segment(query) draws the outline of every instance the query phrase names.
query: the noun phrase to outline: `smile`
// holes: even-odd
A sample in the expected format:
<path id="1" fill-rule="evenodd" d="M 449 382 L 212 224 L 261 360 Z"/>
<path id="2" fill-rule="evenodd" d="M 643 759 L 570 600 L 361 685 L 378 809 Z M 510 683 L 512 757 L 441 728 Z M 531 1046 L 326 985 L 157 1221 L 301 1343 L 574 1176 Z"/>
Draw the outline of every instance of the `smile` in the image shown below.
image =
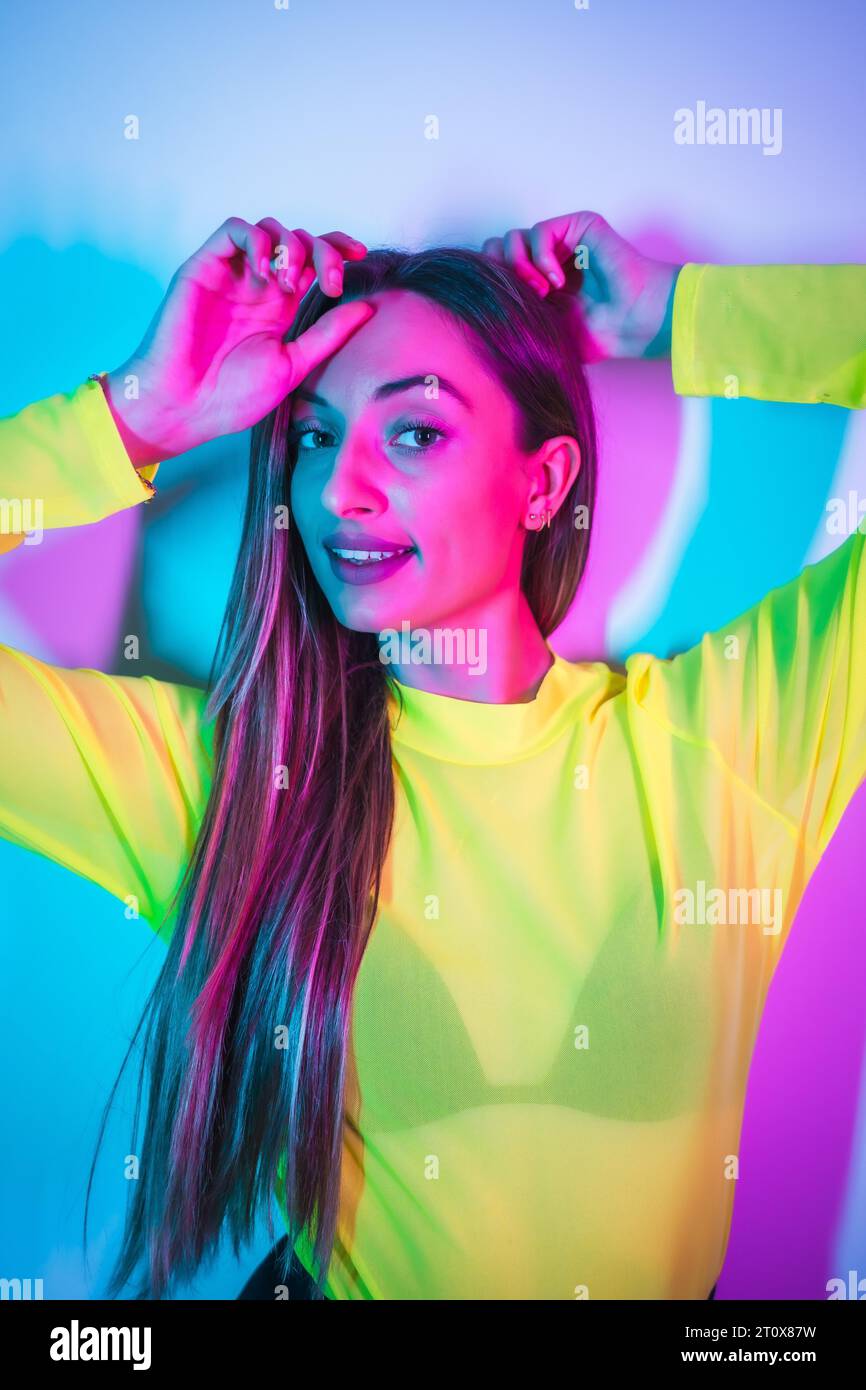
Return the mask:
<path id="1" fill-rule="evenodd" d="M 353 585 L 364 585 L 385 581 L 405 566 L 416 552 L 414 546 L 383 550 L 374 550 L 325 546 L 332 571 L 341 582 Z"/>
<path id="2" fill-rule="evenodd" d="M 392 558 L 398 555 L 408 554 L 414 547 L 405 547 L 397 550 L 379 551 L 355 550 L 333 547 L 327 547 L 333 554 L 342 559 L 357 563 L 370 563 Z"/>

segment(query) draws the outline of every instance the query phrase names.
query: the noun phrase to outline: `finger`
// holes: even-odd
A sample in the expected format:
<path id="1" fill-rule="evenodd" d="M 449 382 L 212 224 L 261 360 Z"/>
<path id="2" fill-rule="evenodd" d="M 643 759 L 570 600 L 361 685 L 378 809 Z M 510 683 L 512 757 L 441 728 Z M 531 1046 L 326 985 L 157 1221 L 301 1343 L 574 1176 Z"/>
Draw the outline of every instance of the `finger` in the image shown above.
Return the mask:
<path id="1" fill-rule="evenodd" d="M 525 229 L 511 229 L 506 234 L 504 241 L 504 248 L 506 260 L 525 281 L 543 295 L 549 292 L 549 283 L 541 273 L 533 267 L 527 242 L 527 233 Z"/>
<path id="2" fill-rule="evenodd" d="M 269 262 L 271 248 L 268 233 L 262 228 L 251 224 L 238 217 L 229 217 L 188 260 L 182 269 L 187 270 L 191 267 L 206 263 L 212 259 L 230 260 L 241 250 L 253 275 L 260 278 L 267 278 L 267 267 L 262 273 L 262 264 Z"/>
<path id="3" fill-rule="evenodd" d="M 312 265 L 306 264 L 301 272 L 297 287 L 296 293 L 299 300 L 304 296 L 316 278 L 316 273 L 315 269 Z"/>
<path id="4" fill-rule="evenodd" d="M 375 306 L 365 300 L 355 300 L 329 310 L 295 340 L 284 344 L 284 352 L 291 365 L 291 384 L 286 390 L 292 390 L 316 367 L 328 356 L 342 346 L 352 333 L 375 314 Z"/>
<path id="5" fill-rule="evenodd" d="M 482 253 L 492 259 L 500 263 L 505 263 L 505 259 L 503 241 L 502 237 L 489 237 L 483 243 L 481 249 Z"/>
<path id="6" fill-rule="evenodd" d="M 367 246 L 340 232 L 332 232 L 315 239 L 317 242 L 325 244 L 321 247 L 322 267 L 330 288 L 330 292 L 336 297 L 343 293 L 344 282 L 344 267 L 343 263 L 345 259 L 362 259 L 367 253 Z M 324 247 L 333 248 L 335 254 L 331 257 Z M 320 271 L 320 283 L 325 287 Z"/>
<path id="7" fill-rule="evenodd" d="M 337 278 L 333 282 L 335 295 L 342 294 L 344 285 L 344 267 L 343 263 L 345 259 L 356 260 L 363 259 L 367 254 L 367 248 L 365 244 L 339 231 L 335 231 L 321 236 L 320 240 L 334 246 L 340 257 L 331 269 L 336 272 Z"/>
<path id="8" fill-rule="evenodd" d="M 607 250 L 613 243 L 622 241 L 602 216 L 592 211 L 583 211 L 549 219 L 545 225 L 550 227 L 553 248 L 561 253 L 560 260 L 565 257 L 573 263 L 578 248 L 584 247 L 590 261 L 597 252 Z"/>
<path id="9" fill-rule="evenodd" d="M 302 228 L 295 228 L 295 235 L 304 241 L 308 260 L 312 259 L 322 292 L 337 298 L 342 292 L 342 269 L 343 259 L 339 250 L 323 238 L 314 236 Z"/>
<path id="10" fill-rule="evenodd" d="M 321 239 L 330 243 L 340 250 L 344 259 L 360 259 L 366 256 L 368 249 L 366 244 L 341 231 L 335 231 L 323 235 Z"/>
<path id="11" fill-rule="evenodd" d="M 288 294 L 294 294 L 306 260 L 306 249 L 304 243 L 292 232 L 275 218 L 265 217 L 256 224 L 267 232 L 271 241 L 271 260 L 278 285 Z"/>
<path id="12" fill-rule="evenodd" d="M 322 291 L 337 298 L 343 292 L 343 263 L 345 259 L 360 259 L 367 255 L 367 248 L 365 244 L 340 231 L 331 232 L 316 238 L 302 229 L 296 229 L 296 233 L 305 238 L 308 256 L 312 256 Z"/>
<path id="13" fill-rule="evenodd" d="M 561 242 L 557 240 L 555 224 L 551 219 L 536 224 L 530 229 L 529 238 L 530 250 L 534 264 L 544 275 L 552 285 L 561 288 L 565 283 L 565 276 L 560 262 Z"/>
<path id="14" fill-rule="evenodd" d="M 572 231 L 581 239 L 591 228 L 593 234 L 597 237 L 610 234 L 616 236 L 609 224 L 603 216 L 595 212 L 585 210 L 574 214 L 566 220 L 572 224 Z"/>

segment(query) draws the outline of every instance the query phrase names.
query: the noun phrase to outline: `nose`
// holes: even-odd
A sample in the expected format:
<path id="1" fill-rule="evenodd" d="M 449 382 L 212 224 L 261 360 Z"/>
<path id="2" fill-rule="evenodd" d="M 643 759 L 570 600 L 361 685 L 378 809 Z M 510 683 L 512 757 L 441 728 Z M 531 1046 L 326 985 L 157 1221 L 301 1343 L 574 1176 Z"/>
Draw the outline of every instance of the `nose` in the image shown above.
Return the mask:
<path id="1" fill-rule="evenodd" d="M 387 499 L 381 483 L 381 461 L 373 450 L 358 437 L 348 434 L 334 456 L 331 469 L 323 487 L 321 497 L 324 508 L 335 516 L 349 516 L 359 513 L 376 515 L 386 509 Z"/>

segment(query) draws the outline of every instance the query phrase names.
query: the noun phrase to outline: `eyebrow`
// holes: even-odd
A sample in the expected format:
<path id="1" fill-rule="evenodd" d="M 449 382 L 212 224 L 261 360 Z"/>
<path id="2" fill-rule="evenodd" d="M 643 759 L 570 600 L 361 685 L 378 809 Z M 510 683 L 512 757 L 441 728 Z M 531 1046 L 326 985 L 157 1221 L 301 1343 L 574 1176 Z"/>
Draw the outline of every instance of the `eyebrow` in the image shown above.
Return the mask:
<path id="1" fill-rule="evenodd" d="M 403 378 L 379 385 L 373 393 L 372 400 L 378 401 L 420 385 L 428 386 L 428 376 L 433 376 L 438 384 L 438 389 L 452 395 L 462 403 L 467 410 L 473 411 L 472 404 L 453 382 L 434 373 L 427 373 Z M 300 386 L 295 391 L 295 396 L 316 405 L 331 408 L 328 401 L 319 395 Z"/>

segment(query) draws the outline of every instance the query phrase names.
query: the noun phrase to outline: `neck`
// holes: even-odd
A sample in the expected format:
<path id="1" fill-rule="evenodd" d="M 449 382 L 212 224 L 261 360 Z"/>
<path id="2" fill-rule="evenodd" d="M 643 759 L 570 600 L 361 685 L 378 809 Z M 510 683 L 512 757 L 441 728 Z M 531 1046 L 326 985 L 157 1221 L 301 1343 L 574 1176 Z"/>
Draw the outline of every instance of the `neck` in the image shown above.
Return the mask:
<path id="1" fill-rule="evenodd" d="M 536 622 L 521 590 L 510 590 L 455 614 L 444 615 L 432 626 L 415 628 L 405 621 L 399 634 L 392 628 L 379 635 L 380 656 L 384 654 L 387 673 L 403 684 L 427 692 L 470 701 L 503 704 L 525 703 L 534 699 L 554 657 Z"/>

